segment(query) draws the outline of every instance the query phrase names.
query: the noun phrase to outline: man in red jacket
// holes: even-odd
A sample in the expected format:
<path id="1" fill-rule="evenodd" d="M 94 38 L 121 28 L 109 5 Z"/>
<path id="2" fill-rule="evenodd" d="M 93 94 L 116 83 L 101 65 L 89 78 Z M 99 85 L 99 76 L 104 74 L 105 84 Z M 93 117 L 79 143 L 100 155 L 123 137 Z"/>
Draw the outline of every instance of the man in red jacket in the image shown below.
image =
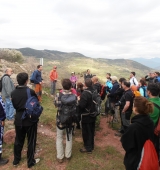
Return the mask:
<path id="1" fill-rule="evenodd" d="M 58 76 L 58 74 L 56 70 L 57 68 L 57 66 L 55 66 L 54 65 L 53 70 L 52 69 L 50 73 L 51 87 L 51 94 L 52 98 L 54 94 L 55 95 L 56 84 Z"/>

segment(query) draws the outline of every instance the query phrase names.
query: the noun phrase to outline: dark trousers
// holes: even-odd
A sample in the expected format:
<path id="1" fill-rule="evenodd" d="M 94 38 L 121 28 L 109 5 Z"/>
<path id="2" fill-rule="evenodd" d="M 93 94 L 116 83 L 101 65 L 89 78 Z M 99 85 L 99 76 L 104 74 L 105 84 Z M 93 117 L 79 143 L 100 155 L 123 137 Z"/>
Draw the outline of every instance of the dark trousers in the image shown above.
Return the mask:
<path id="1" fill-rule="evenodd" d="M 94 141 L 95 127 L 95 122 L 91 122 L 93 123 L 82 123 L 82 135 L 85 149 L 88 151 L 92 151 L 94 148 Z"/>
<path id="2" fill-rule="evenodd" d="M 35 125 L 29 126 L 15 126 L 15 130 L 16 134 L 14 146 L 14 164 L 18 164 L 21 159 L 21 153 L 24 143 L 26 135 L 27 135 L 28 142 L 27 161 L 28 167 L 32 167 L 35 163 L 34 155 L 35 151 L 36 144 L 37 128 L 37 123 L 33 124 Z"/>
<path id="3" fill-rule="evenodd" d="M 109 114 L 108 113 L 111 109 L 110 97 L 109 99 L 108 97 L 105 103 L 105 114 Z"/>

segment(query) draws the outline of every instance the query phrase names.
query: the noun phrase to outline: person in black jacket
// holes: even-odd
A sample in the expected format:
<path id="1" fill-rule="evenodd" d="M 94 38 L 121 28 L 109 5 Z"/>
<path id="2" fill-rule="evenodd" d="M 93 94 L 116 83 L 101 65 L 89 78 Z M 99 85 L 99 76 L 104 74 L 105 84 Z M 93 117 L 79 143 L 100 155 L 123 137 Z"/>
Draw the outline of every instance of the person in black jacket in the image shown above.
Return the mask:
<path id="1" fill-rule="evenodd" d="M 87 78 L 91 78 L 90 79 L 94 76 L 90 73 L 90 70 L 88 68 L 86 74 L 84 74 L 84 82 Z"/>
<path id="2" fill-rule="evenodd" d="M 110 98 L 111 108 L 112 108 L 111 111 L 114 116 L 113 122 L 118 122 L 118 115 L 119 109 L 118 111 L 118 106 L 115 106 L 115 104 L 117 101 L 115 94 L 119 88 L 119 83 L 117 81 L 117 77 L 115 76 L 111 76 L 111 78 L 113 86 L 110 92 L 110 93 L 106 96 Z"/>
<path id="3" fill-rule="evenodd" d="M 126 152 L 124 159 L 124 164 L 126 168 L 126 170 L 137 170 L 141 157 L 142 147 L 143 149 L 144 144 L 148 139 L 152 141 L 153 143 L 154 129 L 153 121 L 150 119 L 149 114 L 153 112 L 153 104 L 150 102 L 145 98 L 141 96 L 139 96 L 134 99 L 134 104 L 133 111 L 135 115 L 132 119 L 131 121 L 131 125 L 129 126 L 127 130 L 123 135 L 121 139 L 121 142 L 123 147 Z"/>
<path id="4" fill-rule="evenodd" d="M 14 158 L 13 165 L 16 166 L 18 165 L 21 159 L 21 153 L 24 143 L 26 135 L 27 135 L 28 143 L 27 160 L 28 168 L 30 168 L 40 161 L 40 158 L 34 159 L 35 147 L 36 147 L 37 127 L 37 122 L 32 122 L 27 118 L 26 117 L 23 121 L 21 120 L 22 116 L 23 113 L 25 109 L 25 105 L 28 98 L 27 96 L 27 92 L 28 74 L 26 73 L 19 73 L 17 76 L 17 81 L 19 85 L 18 85 L 14 91 L 12 91 L 11 96 L 13 105 L 16 110 L 15 120 L 14 122 L 15 126 L 15 130 L 16 134 L 14 146 Z M 31 96 L 33 96 L 37 97 L 37 96 L 33 90 L 31 88 L 30 90 Z"/>
<path id="5" fill-rule="evenodd" d="M 94 148 L 94 138 L 95 126 L 95 122 L 96 118 L 89 115 L 87 110 L 91 110 L 89 111 L 91 112 L 95 111 L 94 108 L 91 108 L 92 102 L 92 94 L 94 90 L 92 86 L 92 80 L 89 78 L 88 77 L 85 81 L 86 90 L 84 90 L 80 98 L 79 102 L 79 106 L 80 112 L 82 116 L 81 122 L 82 124 L 82 135 L 84 144 L 84 148 L 80 149 L 81 154 L 82 153 L 86 152 L 88 153 L 92 153 L 92 151 Z"/>
<path id="6" fill-rule="evenodd" d="M 93 78 L 92 76 L 92 81 L 93 85 L 92 85 L 94 90 L 97 90 L 97 94 L 98 92 L 100 95 L 101 89 L 101 85 L 98 80 L 98 78 L 99 77 L 95 76 Z"/>

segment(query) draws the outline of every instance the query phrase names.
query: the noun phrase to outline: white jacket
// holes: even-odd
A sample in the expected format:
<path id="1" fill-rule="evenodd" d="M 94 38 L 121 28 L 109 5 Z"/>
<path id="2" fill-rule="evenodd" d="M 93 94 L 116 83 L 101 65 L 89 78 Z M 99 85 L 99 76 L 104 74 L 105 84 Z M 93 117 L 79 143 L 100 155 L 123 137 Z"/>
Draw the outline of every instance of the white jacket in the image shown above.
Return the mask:
<path id="1" fill-rule="evenodd" d="M 134 85 L 138 86 L 138 82 L 136 78 L 134 77 L 133 76 L 130 80 L 130 86 Z"/>

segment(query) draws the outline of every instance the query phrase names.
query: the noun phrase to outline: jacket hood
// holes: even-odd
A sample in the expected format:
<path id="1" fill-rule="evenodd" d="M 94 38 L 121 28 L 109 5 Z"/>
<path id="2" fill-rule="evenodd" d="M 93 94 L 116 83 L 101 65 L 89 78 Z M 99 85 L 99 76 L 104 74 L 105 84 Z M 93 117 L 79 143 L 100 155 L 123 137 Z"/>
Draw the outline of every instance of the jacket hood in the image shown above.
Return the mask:
<path id="1" fill-rule="evenodd" d="M 134 116 L 131 121 L 131 123 L 138 123 L 142 125 L 143 126 L 149 126 L 150 127 L 152 123 L 153 125 L 153 121 L 150 119 L 149 115 L 139 114 L 135 116 Z"/>

